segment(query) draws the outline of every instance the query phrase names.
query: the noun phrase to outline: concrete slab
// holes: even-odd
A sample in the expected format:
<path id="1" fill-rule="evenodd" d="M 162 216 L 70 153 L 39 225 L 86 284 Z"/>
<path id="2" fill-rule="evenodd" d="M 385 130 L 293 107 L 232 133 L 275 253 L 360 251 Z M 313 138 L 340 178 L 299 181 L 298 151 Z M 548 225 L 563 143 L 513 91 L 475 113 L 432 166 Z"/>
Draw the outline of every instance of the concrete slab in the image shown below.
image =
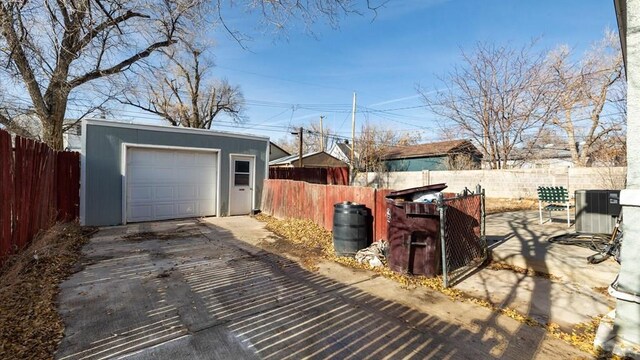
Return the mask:
<path id="1" fill-rule="evenodd" d="M 555 323 L 567 331 L 579 323 L 590 321 L 593 317 L 605 314 L 615 306 L 615 300 L 606 293 L 606 288 L 615 278 L 620 266 L 612 258 L 600 264 L 588 264 L 587 257 L 593 254 L 593 251 L 575 246 L 550 243 L 548 239 L 553 236 L 574 232 L 573 227 L 567 228 L 566 223 L 559 221 L 539 224 L 538 211 L 522 211 L 490 215 L 486 219 L 486 233 L 493 260 L 553 275 L 553 279 L 520 274 L 512 271 L 484 269 L 463 280 L 455 287 L 474 296 L 486 299 L 497 306 L 513 308 L 544 324 Z"/>
<path id="2" fill-rule="evenodd" d="M 550 243 L 548 239 L 552 236 L 574 232 L 573 226 L 567 228 L 566 223 L 557 221 L 550 223 L 539 224 L 538 212 L 534 210 L 496 214 L 487 216 L 486 221 L 486 233 L 491 251 L 495 260 L 557 276 L 566 281 L 579 284 L 587 284 L 592 287 L 606 287 L 614 280 L 619 270 L 619 266 L 614 260 L 610 259 L 600 264 L 589 264 L 586 259 L 595 252 L 590 250 L 575 246 Z"/>
<path id="3" fill-rule="evenodd" d="M 472 304 L 454 302 L 440 294 L 420 289 L 405 289 L 391 280 L 378 277 L 369 272 L 348 269 L 334 263 L 321 263 L 318 273 L 307 272 L 291 259 L 265 252 L 254 245 L 272 236 L 260 222 L 248 217 L 210 218 L 202 222 L 169 221 L 102 229 L 85 248 L 80 270 L 60 286 L 59 309 L 66 326 L 65 335 L 55 357 L 61 359 L 93 359 L 106 358 L 161 359 L 192 358 L 196 359 L 259 358 L 267 359 L 451 358 L 474 359 L 491 357 L 508 359 L 539 358 L 575 358 L 586 356 L 562 341 L 548 338 L 543 329 L 530 327 Z"/>

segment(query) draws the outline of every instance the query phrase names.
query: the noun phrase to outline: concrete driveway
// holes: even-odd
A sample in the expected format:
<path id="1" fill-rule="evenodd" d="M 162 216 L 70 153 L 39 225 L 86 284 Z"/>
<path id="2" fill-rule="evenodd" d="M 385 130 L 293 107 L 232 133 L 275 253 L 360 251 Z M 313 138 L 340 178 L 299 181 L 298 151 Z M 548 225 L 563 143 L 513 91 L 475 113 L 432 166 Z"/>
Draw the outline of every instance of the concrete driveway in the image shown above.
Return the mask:
<path id="1" fill-rule="evenodd" d="M 65 335 L 56 354 L 59 359 L 133 358 L 138 359 L 281 359 L 317 358 L 321 359 L 442 358 L 469 359 L 492 358 L 522 359 L 543 358 L 572 358 L 586 356 L 565 343 L 548 337 L 543 329 L 527 326 L 473 304 L 454 302 L 441 294 L 419 289 L 404 289 L 398 284 L 365 271 L 356 271 L 333 264 L 323 265 L 318 273 L 308 272 L 289 259 L 262 251 L 255 244 L 272 236 L 257 220 L 247 217 L 233 217 L 138 224 L 101 229 L 84 249 L 85 255 L 76 273 L 60 286 L 59 309 L 66 326 Z"/>

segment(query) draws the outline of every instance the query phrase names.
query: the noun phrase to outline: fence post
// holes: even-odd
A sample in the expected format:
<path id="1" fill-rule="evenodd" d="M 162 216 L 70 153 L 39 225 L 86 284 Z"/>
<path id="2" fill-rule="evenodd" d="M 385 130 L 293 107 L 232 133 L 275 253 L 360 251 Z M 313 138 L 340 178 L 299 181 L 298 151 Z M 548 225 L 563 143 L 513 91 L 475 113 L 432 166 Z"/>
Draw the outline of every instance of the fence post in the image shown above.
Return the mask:
<path id="1" fill-rule="evenodd" d="M 480 222 L 480 231 L 481 241 L 483 245 L 483 256 L 486 262 L 488 254 L 487 244 L 486 239 L 486 226 L 485 221 L 486 217 L 485 206 L 485 189 L 478 183 L 476 190 L 476 194 L 480 195 L 480 213 L 481 211 L 480 217 L 481 221 Z"/>
<path id="2" fill-rule="evenodd" d="M 446 218 L 445 213 L 446 209 L 442 193 L 438 193 L 438 200 L 437 198 L 440 221 L 440 233 L 442 260 L 443 284 L 444 287 L 447 288 L 449 284 L 447 271 L 446 250 L 446 244 L 445 240 L 446 226 L 445 220 Z"/>

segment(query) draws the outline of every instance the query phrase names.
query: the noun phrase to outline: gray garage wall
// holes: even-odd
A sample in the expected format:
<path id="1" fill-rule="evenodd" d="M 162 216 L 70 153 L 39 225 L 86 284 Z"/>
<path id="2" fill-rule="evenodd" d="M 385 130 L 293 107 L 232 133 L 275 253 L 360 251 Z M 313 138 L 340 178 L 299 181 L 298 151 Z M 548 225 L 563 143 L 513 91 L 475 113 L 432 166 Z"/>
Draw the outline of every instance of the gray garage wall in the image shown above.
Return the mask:
<path id="1" fill-rule="evenodd" d="M 122 186 L 121 169 L 122 143 L 153 145 L 220 149 L 220 211 L 219 216 L 228 215 L 230 158 L 231 153 L 255 156 L 255 207 L 259 208 L 268 159 L 267 149 L 269 138 L 253 137 L 244 135 L 200 130 L 120 123 L 98 120 L 87 120 L 83 123 L 82 176 L 81 221 L 86 225 L 100 226 L 122 224 Z"/>

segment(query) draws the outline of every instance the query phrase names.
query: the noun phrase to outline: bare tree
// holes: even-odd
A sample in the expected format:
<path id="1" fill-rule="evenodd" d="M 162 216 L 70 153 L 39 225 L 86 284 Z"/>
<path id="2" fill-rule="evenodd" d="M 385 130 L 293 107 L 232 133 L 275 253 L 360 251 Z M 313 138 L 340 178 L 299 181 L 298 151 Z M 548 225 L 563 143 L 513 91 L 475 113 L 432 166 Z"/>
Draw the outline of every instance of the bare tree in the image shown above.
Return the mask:
<path id="1" fill-rule="evenodd" d="M 144 0 L 132 1 L 110 0 L 78 0 L 66 1 L 42 0 L 24 1 L 0 0 L 0 82 L 15 82 L 20 88 L 15 91 L 28 93 L 33 111 L 42 125 L 45 141 L 55 149 L 61 149 L 65 118 L 70 100 L 80 93 L 91 89 L 90 85 L 118 74 L 124 74 L 159 50 L 172 46 L 181 34 L 199 30 L 211 18 L 205 10 L 212 11 L 230 34 L 240 41 L 240 33 L 226 25 L 223 15 L 223 7 L 234 2 L 191 0 Z M 335 22 L 344 13 L 354 12 L 354 0 L 317 0 L 301 1 L 293 0 L 271 1 L 246 0 L 242 2 L 248 10 L 259 11 L 264 22 L 276 29 L 282 28 L 291 19 L 302 17 L 308 23 L 313 23 L 316 18 L 321 15 Z M 78 119 L 93 109 L 89 108 Z"/>
<path id="2" fill-rule="evenodd" d="M 447 170 L 453 170 L 451 171 L 460 170 L 471 170 L 478 169 L 481 161 L 476 161 L 473 155 L 465 152 L 461 152 L 459 153 L 453 153 L 448 155 L 445 159 L 445 166 Z"/>
<path id="3" fill-rule="evenodd" d="M 557 112 L 553 118 L 553 124 L 560 130 L 565 133 L 574 164 L 585 167 L 591 163 L 591 156 L 599 141 L 603 140 L 610 133 L 623 130 L 624 124 L 624 116 L 617 116 L 622 114 L 613 114 L 614 118 L 603 116 L 608 104 L 613 100 L 617 102 L 624 102 L 626 97 L 624 90 L 618 87 L 625 87 L 621 80 L 623 72 L 623 64 L 617 36 L 608 30 L 603 39 L 595 44 L 584 56 L 580 62 L 572 62 L 573 54 L 567 46 L 560 46 L 550 53 L 549 66 L 551 76 L 557 101 Z M 609 107 L 614 109 L 619 108 L 615 105 Z"/>
<path id="4" fill-rule="evenodd" d="M 133 65 L 158 50 L 172 45 L 190 18 L 194 16 L 200 3 L 195 0 L 146 0 L 127 2 L 112 0 L 87 0 L 65 1 L 42 0 L 38 1 L 0 1 L 0 25 L 2 32 L 0 47 L 0 61 L 7 77 L 14 79 L 22 85 L 30 97 L 34 112 L 42 123 L 44 141 L 57 150 L 62 148 L 63 125 L 71 92 L 81 89 L 90 82 L 127 71 Z"/>
<path id="5" fill-rule="evenodd" d="M 233 27 L 227 20 L 227 11 L 238 3 L 242 3 L 245 11 L 259 16 L 261 25 L 278 33 L 292 26 L 294 21 L 302 19 L 306 31 L 311 32 L 312 26 L 320 19 L 326 19 L 331 27 L 337 28 L 342 16 L 350 14 L 362 14 L 363 10 L 367 10 L 376 15 L 378 10 L 386 5 L 389 0 L 368 0 L 364 1 L 346 0 L 279 0 L 275 1 L 255 0 L 246 0 L 241 2 L 213 0 L 216 20 L 244 49 L 247 41 L 252 40 L 248 34 Z"/>
<path id="6" fill-rule="evenodd" d="M 302 150 L 303 154 L 318 152 L 322 150 L 322 142 L 324 142 L 324 150 L 328 151 L 335 142 L 339 138 L 331 128 L 325 125 L 324 124 L 321 130 L 319 121 L 311 121 L 305 125 L 299 126 L 290 126 L 289 130 L 292 135 L 284 137 L 277 141 L 279 146 L 291 154 L 298 154 L 299 150 L 299 131 L 302 126 L 303 129 L 303 145 Z"/>
<path id="7" fill-rule="evenodd" d="M 306 127 L 304 127 L 305 130 L 303 148 L 305 153 L 321 151 L 323 148 L 326 152 L 335 143 L 337 136 L 331 128 L 325 124 L 321 129 L 319 121 L 310 121 Z"/>
<path id="8" fill-rule="evenodd" d="M 230 85 L 226 79 L 218 80 L 209 76 L 213 64 L 205 59 L 201 50 L 194 44 L 181 41 L 180 45 L 160 51 L 166 58 L 167 64 L 151 72 L 151 77 L 141 76 L 144 84 L 141 89 L 134 89 L 131 94 L 127 94 L 121 102 L 160 116 L 174 126 L 210 129 L 217 115 L 226 114 L 236 121 L 241 122 L 244 100 L 240 87 Z"/>
<path id="9" fill-rule="evenodd" d="M 519 49 L 479 43 L 472 53 L 462 52 L 463 64 L 454 68 L 441 79 L 444 90 L 439 90 L 432 94 L 418 88 L 428 108 L 443 120 L 440 125 L 445 131 L 457 133 L 457 137 L 470 138 L 482 151 L 491 168 L 504 168 L 515 148 L 520 145 L 528 138 L 536 138 L 544 128 L 551 115 L 553 100 L 546 77 L 544 56 L 533 52 L 533 43 Z"/>
<path id="10" fill-rule="evenodd" d="M 420 133 L 399 133 L 391 129 L 380 127 L 365 121 L 361 128 L 360 134 L 356 140 L 356 147 L 358 154 L 357 162 L 354 167 L 359 171 L 368 172 L 383 172 L 386 170 L 384 166 L 384 158 L 390 148 L 394 146 L 404 146 L 416 144 L 420 141 Z"/>
<path id="11" fill-rule="evenodd" d="M 279 139 L 273 142 L 275 143 L 280 147 L 287 152 L 291 154 L 297 154 L 299 145 L 297 137 L 289 136 L 284 136 Z"/>

